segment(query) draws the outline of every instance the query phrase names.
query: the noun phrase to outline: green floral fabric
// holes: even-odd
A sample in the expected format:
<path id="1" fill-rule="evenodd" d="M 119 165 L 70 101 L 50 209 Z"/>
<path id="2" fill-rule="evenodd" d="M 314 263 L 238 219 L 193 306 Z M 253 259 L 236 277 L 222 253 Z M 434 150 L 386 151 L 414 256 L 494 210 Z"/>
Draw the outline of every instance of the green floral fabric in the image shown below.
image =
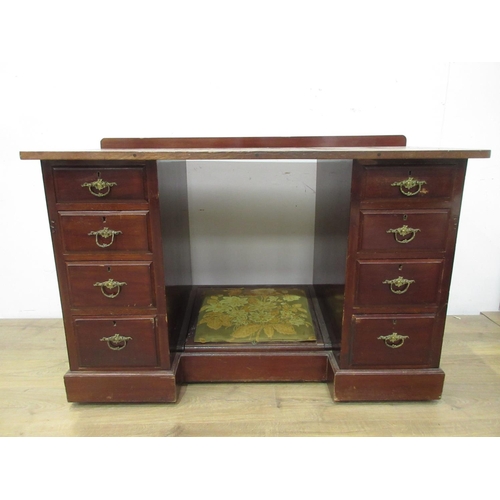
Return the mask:
<path id="1" fill-rule="evenodd" d="M 201 306 L 196 328 L 194 341 L 198 343 L 226 342 L 237 343 L 282 342 L 293 342 L 312 341 L 316 340 L 315 334 L 308 302 L 305 292 L 299 289 L 279 288 L 230 288 L 226 289 L 214 289 L 206 292 Z"/>

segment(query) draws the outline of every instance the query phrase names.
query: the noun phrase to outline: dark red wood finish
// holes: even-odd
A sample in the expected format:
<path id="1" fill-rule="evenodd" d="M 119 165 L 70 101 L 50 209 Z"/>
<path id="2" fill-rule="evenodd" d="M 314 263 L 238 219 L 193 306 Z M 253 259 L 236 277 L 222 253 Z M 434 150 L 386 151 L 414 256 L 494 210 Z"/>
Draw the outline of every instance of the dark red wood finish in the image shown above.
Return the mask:
<path id="1" fill-rule="evenodd" d="M 62 230 L 63 250 L 66 255 L 74 253 L 87 252 L 103 256 L 109 254 L 124 253 L 135 254 L 133 253 L 152 254 L 151 239 L 148 229 L 150 228 L 147 211 L 122 211 L 116 212 L 104 211 L 68 212 L 59 212 L 59 223 Z M 107 237 L 106 229 L 115 233 Z"/>
<path id="2" fill-rule="evenodd" d="M 117 262 L 113 261 L 94 263 L 96 262 L 72 262 L 67 264 L 67 277 L 69 285 L 71 308 L 76 309 L 86 309 L 91 308 L 93 312 L 98 309 L 108 310 L 110 314 L 114 313 L 156 307 L 153 266 L 151 262 Z M 123 284 L 112 288 L 105 286 L 96 286 L 97 283 L 105 283 L 110 279 Z"/>
<path id="3" fill-rule="evenodd" d="M 93 162 L 80 162 L 82 168 L 78 168 L 76 162 L 73 167 L 69 165 L 54 168 L 53 175 L 54 179 L 56 199 L 58 203 L 73 202 L 85 202 L 91 206 L 97 203 L 109 204 L 121 201 L 126 203 L 132 201 L 140 201 L 147 202 L 148 193 L 146 189 L 146 171 L 144 166 L 130 166 L 122 162 L 122 167 L 106 166 Z M 106 192 L 107 188 L 100 190 L 91 186 L 84 186 L 84 184 L 90 184 L 99 180 L 110 184 L 108 194 L 100 197 L 93 194 L 93 192 L 102 195 Z"/>
<path id="4" fill-rule="evenodd" d="M 343 136 L 277 137 L 250 137 L 184 138 L 102 138 L 101 143 L 101 149 L 168 149 L 211 148 L 276 148 L 321 147 L 389 147 L 406 146 L 406 137 L 402 135 L 375 135 L 371 136 Z"/>
<path id="5" fill-rule="evenodd" d="M 366 251 L 372 253 L 396 253 L 401 256 L 418 251 L 432 251 L 442 252 L 446 250 L 447 235 L 452 222 L 448 208 L 438 210 L 400 210 L 396 211 L 370 210 L 362 210 L 360 214 L 360 237 L 359 252 Z"/>
<path id="6" fill-rule="evenodd" d="M 381 367 L 404 368 L 431 368 L 432 338 L 435 329 L 436 319 L 434 315 L 375 315 L 354 315 L 351 322 L 352 344 L 350 362 L 352 367 L 363 368 L 377 368 Z M 394 333 L 398 334 L 403 338 L 399 342 L 386 344 L 385 339 Z"/>
<path id="7" fill-rule="evenodd" d="M 141 370 L 127 371 L 123 370 L 111 372 L 94 370 L 85 372 L 71 371 L 66 374 L 64 379 L 68 401 L 78 403 L 167 403 L 176 402 L 178 397 L 178 388 L 173 370 Z"/>
<path id="8" fill-rule="evenodd" d="M 464 178 L 467 160 L 426 159 L 410 157 L 396 160 L 319 161 L 318 172 L 314 284 L 309 290 L 317 337 L 316 343 L 198 346 L 189 335 L 196 316 L 196 294 L 191 282 L 186 161 L 169 161 L 160 165 L 160 184 L 155 161 L 122 160 L 41 160 L 62 304 L 70 367 L 64 379 L 69 402 L 176 402 L 178 383 L 224 381 L 328 381 L 335 401 L 390 401 L 439 399 L 445 377 L 439 365 Z M 357 148 L 405 146 L 405 136 L 328 137 L 102 139 L 102 149 L 197 148 L 291 148 L 290 158 L 294 157 L 293 148 L 322 147 Z M 95 283 L 110 279 L 125 283 L 115 297 L 106 297 Z M 97 240 L 89 233 L 106 227 L 120 232 L 112 243 L 108 236 Z M 399 242 L 392 231 L 405 225 L 416 230 L 413 238 L 405 232 Z M 387 344 L 383 337 L 397 334 L 405 341 L 396 346 Z M 386 281 L 400 277 L 411 281 L 411 285 L 389 285 Z M 398 184 L 410 178 L 419 181 L 418 187 L 401 188 Z M 116 332 L 127 340 L 107 344 Z M 118 288 L 103 291 L 114 296 Z M 110 244 L 101 248 L 96 241 Z"/>
<path id="9" fill-rule="evenodd" d="M 364 165 L 362 178 L 360 179 L 359 196 L 365 203 L 370 204 L 376 203 L 391 206 L 391 202 L 398 206 L 405 206 L 409 208 L 418 207 L 423 203 L 426 207 L 435 202 L 442 203 L 451 202 L 457 188 L 456 184 L 461 185 L 462 178 L 460 169 L 455 169 L 459 161 L 447 160 L 430 161 L 426 163 L 426 160 L 414 161 L 408 160 L 406 161 L 367 161 L 358 163 Z M 423 182 L 419 192 L 418 188 L 402 189 L 406 192 L 416 192 L 415 196 L 407 196 L 401 192 L 401 188 L 393 184 L 406 180 L 411 177 L 416 181 Z"/>
<path id="10" fill-rule="evenodd" d="M 114 316 L 113 319 L 107 318 L 75 318 L 75 335 L 77 339 L 79 358 L 79 368 L 85 368 L 116 369 L 159 367 L 159 359 L 157 345 L 156 322 L 155 317 L 144 318 L 127 316 L 121 317 Z M 118 335 L 128 340 L 120 341 L 109 340 L 112 350 L 105 339 L 114 339 Z"/>
<path id="11" fill-rule="evenodd" d="M 362 309 L 379 307 L 399 311 L 402 307 L 415 306 L 433 306 L 437 307 L 441 292 L 441 287 L 444 260 L 430 259 L 426 260 L 420 259 L 409 259 L 405 258 L 400 260 L 358 260 L 354 271 L 356 275 L 356 287 L 353 304 L 355 308 Z M 396 283 L 389 284 L 388 281 L 396 280 L 400 277 L 411 282 L 400 286 Z"/>
<path id="12" fill-rule="evenodd" d="M 442 341 L 466 164 L 466 159 L 449 162 L 419 160 L 402 162 L 354 162 L 351 201 L 349 245 L 346 269 L 346 282 L 342 339 L 339 367 L 335 375 L 335 400 L 433 399 L 440 396 L 444 375 L 438 371 Z M 397 243 L 386 231 L 386 221 L 392 229 L 393 221 L 420 229 L 410 243 Z M 410 178 L 426 182 L 413 191 L 393 184 Z M 404 341 L 387 346 L 381 337 L 393 334 L 401 335 Z M 390 284 L 390 280 L 405 278 L 411 284 Z"/>
<path id="13" fill-rule="evenodd" d="M 326 351 L 318 352 L 294 352 L 289 353 L 269 352 L 253 353 L 242 352 L 208 353 L 184 353 L 181 357 L 179 378 L 183 383 L 202 382 L 270 382 L 274 381 L 291 382 L 317 382 L 326 381 L 328 360 Z"/>
<path id="14" fill-rule="evenodd" d="M 70 370 L 65 377 L 68 400 L 83 402 L 118 401 L 175 401 L 175 378 L 172 371 L 168 335 L 159 207 L 158 185 L 155 162 L 120 162 L 42 161 L 42 168 L 57 268 L 70 365 Z M 95 237 L 87 233 L 105 227 L 121 231 L 109 247 L 98 247 Z M 125 344 L 102 341 L 116 334 L 129 339 Z M 111 184 L 100 189 L 83 185 L 101 179 Z M 96 285 L 110 279 L 125 284 L 111 288 Z M 100 238 L 99 243 L 110 243 L 110 238 Z"/>
<path id="15" fill-rule="evenodd" d="M 335 373 L 333 385 L 333 400 L 340 402 L 371 402 L 394 401 L 428 401 L 440 399 L 443 389 L 445 374 L 441 369 L 386 370 L 367 370 L 340 370 Z"/>

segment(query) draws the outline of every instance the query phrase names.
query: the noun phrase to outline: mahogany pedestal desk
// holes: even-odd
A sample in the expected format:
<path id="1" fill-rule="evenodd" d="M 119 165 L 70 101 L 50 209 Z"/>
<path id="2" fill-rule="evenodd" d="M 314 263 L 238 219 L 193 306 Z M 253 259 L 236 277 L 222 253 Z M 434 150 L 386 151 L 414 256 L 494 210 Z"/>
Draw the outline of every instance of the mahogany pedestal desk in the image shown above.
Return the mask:
<path id="1" fill-rule="evenodd" d="M 70 369 L 64 377 L 68 402 L 176 402 L 179 384 L 199 382 L 270 381 L 327 381 L 334 401 L 402 401 L 439 399 L 445 378 L 439 364 L 467 158 L 489 158 L 488 150 L 407 149 L 405 136 L 338 137 L 159 139 L 102 139 L 100 150 L 73 152 L 21 152 L 21 158 L 41 161 L 61 298 Z M 191 274 L 186 161 L 193 160 L 257 160 L 308 159 L 317 160 L 317 183 L 313 283 L 297 283 L 307 296 L 315 332 L 313 342 L 281 342 L 199 343 L 193 339 L 203 288 L 192 285 Z"/>

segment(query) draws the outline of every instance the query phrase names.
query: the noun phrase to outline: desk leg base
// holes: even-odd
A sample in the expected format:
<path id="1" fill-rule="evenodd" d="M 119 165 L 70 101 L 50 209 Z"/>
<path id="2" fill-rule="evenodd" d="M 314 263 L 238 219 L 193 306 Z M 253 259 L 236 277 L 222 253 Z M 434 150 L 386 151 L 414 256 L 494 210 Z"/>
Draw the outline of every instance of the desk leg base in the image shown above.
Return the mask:
<path id="1" fill-rule="evenodd" d="M 174 373 L 169 371 L 128 372 L 67 372 L 64 378 L 68 402 L 85 403 L 168 403 L 177 401 L 178 392 Z"/>
<path id="2" fill-rule="evenodd" d="M 178 374 L 178 378 L 181 383 L 216 382 L 318 382 L 327 380 L 328 354 L 324 351 L 296 353 L 298 352 L 283 353 L 274 352 L 258 353 L 182 353 Z"/>
<path id="3" fill-rule="evenodd" d="M 128 372 L 85 372 L 69 371 L 64 378 L 68 401 L 79 403 L 174 403 L 178 400 L 179 384 L 184 383 L 208 382 L 277 381 L 324 381 L 328 383 L 332 397 L 335 402 L 427 401 L 440 399 L 443 388 L 445 375 L 442 369 L 340 370 L 333 354 L 316 353 L 312 355 L 290 354 L 286 356 L 267 355 L 239 356 L 204 355 L 176 356 L 173 371 L 164 370 Z"/>
<path id="4" fill-rule="evenodd" d="M 333 381 L 330 385 L 333 401 L 340 402 L 415 401 L 427 401 L 441 399 L 445 375 L 441 369 L 416 369 L 414 370 L 341 370 L 334 372 Z"/>

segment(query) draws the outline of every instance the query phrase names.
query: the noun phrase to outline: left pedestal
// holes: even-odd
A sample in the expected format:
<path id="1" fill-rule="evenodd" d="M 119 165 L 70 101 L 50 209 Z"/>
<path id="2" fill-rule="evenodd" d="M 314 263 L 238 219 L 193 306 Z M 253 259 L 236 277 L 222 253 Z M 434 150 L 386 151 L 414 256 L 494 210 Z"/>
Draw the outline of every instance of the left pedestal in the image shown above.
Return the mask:
<path id="1" fill-rule="evenodd" d="M 70 368 L 64 379 L 69 402 L 172 402 L 176 400 L 176 385 L 169 345 L 156 162 L 42 161 L 42 168 L 63 312 Z"/>

